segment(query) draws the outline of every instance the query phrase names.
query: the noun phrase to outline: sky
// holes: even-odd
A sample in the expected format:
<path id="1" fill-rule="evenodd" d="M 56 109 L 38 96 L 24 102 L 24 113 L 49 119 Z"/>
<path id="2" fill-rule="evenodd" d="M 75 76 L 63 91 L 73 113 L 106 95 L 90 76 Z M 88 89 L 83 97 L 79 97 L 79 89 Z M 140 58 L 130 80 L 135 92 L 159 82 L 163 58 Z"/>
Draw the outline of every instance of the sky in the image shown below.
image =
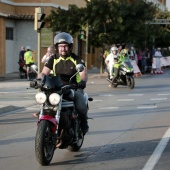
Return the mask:
<path id="1" fill-rule="evenodd" d="M 167 0 L 166 3 L 166 5 L 169 11 L 170 11 L 170 0 Z"/>

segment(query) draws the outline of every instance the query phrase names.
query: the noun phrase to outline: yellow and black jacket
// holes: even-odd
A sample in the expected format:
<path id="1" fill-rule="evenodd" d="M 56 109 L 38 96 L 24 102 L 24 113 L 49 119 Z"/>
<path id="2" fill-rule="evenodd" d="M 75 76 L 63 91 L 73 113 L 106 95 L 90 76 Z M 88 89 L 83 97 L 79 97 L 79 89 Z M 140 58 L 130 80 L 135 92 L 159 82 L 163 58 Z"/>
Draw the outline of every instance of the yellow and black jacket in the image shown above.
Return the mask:
<path id="1" fill-rule="evenodd" d="M 61 79 L 61 80 L 64 84 L 68 84 L 68 83 L 70 79 L 76 72 L 76 66 L 77 64 L 81 64 L 85 65 L 83 59 L 80 57 L 79 57 L 73 53 L 71 53 L 70 56 L 66 57 L 67 58 L 62 57 L 57 54 L 53 55 L 45 65 L 47 67 L 52 70 L 53 70 L 54 74 L 54 76 L 59 75 Z M 80 76 L 78 73 L 77 75 L 73 80 L 72 82 L 75 83 L 79 83 L 81 81 Z"/>

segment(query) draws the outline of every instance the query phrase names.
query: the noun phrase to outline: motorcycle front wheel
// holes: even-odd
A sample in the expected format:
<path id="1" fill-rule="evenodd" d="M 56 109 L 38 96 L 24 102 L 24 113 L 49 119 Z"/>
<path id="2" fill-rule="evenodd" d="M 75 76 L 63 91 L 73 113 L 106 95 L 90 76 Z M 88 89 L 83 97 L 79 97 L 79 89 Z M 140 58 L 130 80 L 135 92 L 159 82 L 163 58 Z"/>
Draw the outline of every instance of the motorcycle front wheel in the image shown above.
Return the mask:
<path id="1" fill-rule="evenodd" d="M 133 77 L 129 77 L 128 79 L 128 83 L 127 84 L 130 89 L 133 89 L 135 85 L 135 81 Z"/>
<path id="2" fill-rule="evenodd" d="M 81 147 L 83 143 L 84 139 L 84 136 L 82 132 L 79 132 L 78 137 L 79 138 L 75 141 L 76 142 L 68 146 L 68 150 L 73 152 L 78 151 Z"/>
<path id="3" fill-rule="evenodd" d="M 53 132 L 52 131 L 52 124 L 49 122 L 45 120 L 42 120 L 38 125 L 38 126 L 35 139 L 35 152 L 37 160 L 41 165 L 46 166 L 44 165 L 49 165 L 53 157 L 54 152 L 55 148 L 55 137 Z"/>

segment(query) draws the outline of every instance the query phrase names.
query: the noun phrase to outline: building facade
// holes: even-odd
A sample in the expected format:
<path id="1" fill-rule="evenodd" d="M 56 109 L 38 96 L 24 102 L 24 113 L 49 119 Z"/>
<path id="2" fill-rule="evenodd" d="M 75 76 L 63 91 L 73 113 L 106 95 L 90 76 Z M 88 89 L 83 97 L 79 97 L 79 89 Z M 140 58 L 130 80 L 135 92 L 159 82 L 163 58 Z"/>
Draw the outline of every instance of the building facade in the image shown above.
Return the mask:
<path id="1" fill-rule="evenodd" d="M 79 7 L 82 7 L 86 5 L 86 1 L 82 0 L 63 0 L 65 1 L 57 0 L 1 0 L 0 3 L 0 59 L 0 77 L 5 77 L 5 75 L 9 73 L 18 72 L 19 64 L 18 66 L 19 54 L 21 46 L 27 46 L 29 45 L 34 52 L 35 50 L 36 56 L 37 54 L 37 33 L 34 29 L 34 18 L 35 8 L 39 7 L 43 8 L 46 15 L 49 15 L 51 10 L 60 7 L 63 9 L 67 10 L 69 4 L 75 4 Z M 46 48 L 42 48 L 41 51 L 43 55 L 46 51 Z M 76 47 L 74 48 L 75 52 L 77 51 Z M 74 42 L 77 43 L 77 41 Z"/>
<path id="2" fill-rule="evenodd" d="M 159 5 L 159 7 L 163 12 L 166 8 L 166 1 L 168 0 L 147 0 L 145 1 L 149 1 Z"/>

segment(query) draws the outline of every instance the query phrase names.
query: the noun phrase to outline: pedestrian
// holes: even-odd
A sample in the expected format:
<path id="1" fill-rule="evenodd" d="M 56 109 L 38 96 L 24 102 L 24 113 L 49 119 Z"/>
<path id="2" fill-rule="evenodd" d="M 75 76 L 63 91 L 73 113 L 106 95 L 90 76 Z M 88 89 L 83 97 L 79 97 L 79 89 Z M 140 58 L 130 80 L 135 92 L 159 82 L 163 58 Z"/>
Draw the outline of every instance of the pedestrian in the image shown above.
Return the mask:
<path id="1" fill-rule="evenodd" d="M 106 46 L 106 47 L 103 54 L 102 65 L 105 73 L 106 71 L 108 73 L 107 67 L 105 63 L 105 60 L 110 53 L 110 51 L 109 46 Z"/>
<path id="2" fill-rule="evenodd" d="M 152 64 L 152 70 L 151 74 L 163 74 L 163 71 L 161 67 L 161 60 L 162 54 L 160 50 L 161 50 L 161 48 L 157 48 L 155 53 L 153 57 Z"/>
<path id="3" fill-rule="evenodd" d="M 25 47 L 23 46 L 21 46 L 21 49 L 19 53 L 19 63 L 24 63 L 24 54 L 26 51 L 25 52 Z"/>
<path id="4" fill-rule="evenodd" d="M 83 64 L 84 66 L 84 70 L 78 74 L 76 78 L 72 80 L 72 83 L 77 84 L 79 88 L 75 91 L 75 95 L 73 101 L 75 103 L 75 107 L 79 115 L 81 129 L 85 135 L 89 128 L 87 120 L 87 106 L 84 99 L 84 90 L 82 90 L 86 87 L 86 83 L 88 78 L 87 74 L 87 70 L 85 66 L 85 64 L 82 58 L 73 53 L 72 54 L 73 44 L 73 38 L 70 34 L 65 32 L 62 32 L 57 34 L 54 38 L 54 42 L 55 48 L 56 53 L 52 56 L 44 66 L 41 73 L 39 74 L 38 78 L 42 78 L 42 75 L 49 75 L 51 70 L 53 70 L 54 74 L 54 76 L 59 76 L 63 84 L 69 84 L 69 81 L 72 76 L 76 73 L 76 64 Z"/>
<path id="5" fill-rule="evenodd" d="M 28 72 L 29 73 L 30 66 L 34 64 L 34 62 L 31 49 L 30 46 L 26 46 L 26 52 L 24 54 L 24 58 L 27 72 L 27 79 L 30 80 L 29 76 Z"/>
<path id="6" fill-rule="evenodd" d="M 18 63 L 19 65 L 20 77 L 24 74 L 24 77 L 27 78 L 26 70 L 24 68 L 25 63 L 24 59 L 24 55 L 26 51 L 25 52 L 25 47 L 23 46 L 21 46 L 21 49 L 19 53 L 19 62 Z"/>
<path id="7" fill-rule="evenodd" d="M 117 45 L 118 49 L 118 55 L 120 55 L 122 49 L 122 45 L 120 44 Z"/>
<path id="8" fill-rule="evenodd" d="M 133 46 L 132 46 L 130 50 L 130 56 L 131 60 L 135 60 L 138 65 L 138 61 L 136 51 Z"/>
<path id="9" fill-rule="evenodd" d="M 142 61 L 141 50 L 138 51 L 137 49 L 136 52 L 138 63 L 137 64 L 140 70 L 142 70 Z"/>
<path id="10" fill-rule="evenodd" d="M 41 61 L 44 65 L 47 61 L 48 63 L 48 61 L 53 54 L 53 50 L 52 47 L 48 47 L 47 50 L 47 52 L 43 57 Z"/>

